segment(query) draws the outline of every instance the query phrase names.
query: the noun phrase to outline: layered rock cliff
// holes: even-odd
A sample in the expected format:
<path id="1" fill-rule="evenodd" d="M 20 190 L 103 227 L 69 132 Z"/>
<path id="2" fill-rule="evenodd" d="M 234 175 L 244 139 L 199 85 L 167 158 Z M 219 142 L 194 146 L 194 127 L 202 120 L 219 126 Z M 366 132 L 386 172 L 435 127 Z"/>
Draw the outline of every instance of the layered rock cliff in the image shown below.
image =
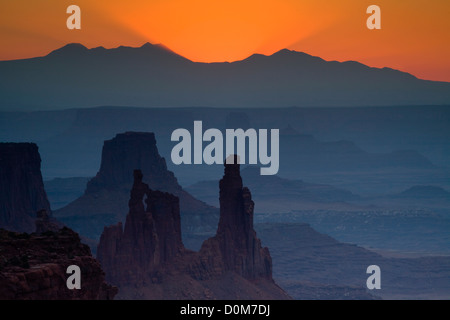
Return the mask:
<path id="1" fill-rule="evenodd" d="M 129 191 L 133 184 L 132 173 L 134 169 L 140 169 L 144 176 L 145 181 L 151 189 L 170 193 L 180 198 L 181 219 L 184 233 L 201 232 L 208 232 L 213 233 L 218 221 L 218 210 L 196 199 L 182 189 L 173 173 L 167 169 L 165 159 L 160 156 L 156 144 L 154 133 L 127 132 L 121 134 L 117 134 L 115 138 L 104 142 L 100 169 L 96 176 L 88 182 L 84 195 L 65 207 L 54 212 L 57 217 L 82 235 L 94 239 L 98 239 L 103 231 L 103 227 L 120 221 L 124 223 L 128 209 L 126 205 L 128 200 Z"/>
<path id="2" fill-rule="evenodd" d="M 0 228 L 4 228 L 9 230 L 23 232 L 33 232 L 35 227 L 35 215 L 38 210 L 46 210 L 50 220 L 51 216 L 50 206 L 45 192 L 40 169 L 41 161 L 37 145 L 33 143 L 0 143 Z"/>
<path id="3" fill-rule="evenodd" d="M 142 173 L 138 170 L 134 171 L 134 181 L 129 204 L 129 210 L 124 228 L 121 223 L 104 229 L 97 251 L 97 257 L 101 263 L 108 280 L 120 288 L 120 298 L 177 299 L 289 299 L 288 295 L 273 282 L 271 257 L 267 248 L 263 248 L 253 228 L 253 203 L 249 189 L 243 188 L 238 165 L 225 165 L 225 174 L 220 184 L 221 212 L 219 227 L 216 236 L 205 241 L 199 253 L 185 249 L 181 240 L 181 231 L 178 198 L 170 194 L 152 190 L 148 185 L 142 182 Z"/>
<path id="4" fill-rule="evenodd" d="M 99 263 L 91 254 L 89 247 L 81 243 L 78 234 L 67 228 L 63 228 L 57 232 L 47 231 L 40 235 L 36 234 L 18 233 L 0 229 L 0 250 L 1 254 L 0 265 L 0 299 L 16 300 L 20 299 L 33 300 L 55 299 L 59 300 L 72 299 L 113 299 L 117 292 L 117 288 L 106 283 L 104 274 Z M 66 284 L 67 278 L 71 275 L 66 273 L 69 265 L 77 265 L 81 271 L 81 289 L 68 289 Z"/>

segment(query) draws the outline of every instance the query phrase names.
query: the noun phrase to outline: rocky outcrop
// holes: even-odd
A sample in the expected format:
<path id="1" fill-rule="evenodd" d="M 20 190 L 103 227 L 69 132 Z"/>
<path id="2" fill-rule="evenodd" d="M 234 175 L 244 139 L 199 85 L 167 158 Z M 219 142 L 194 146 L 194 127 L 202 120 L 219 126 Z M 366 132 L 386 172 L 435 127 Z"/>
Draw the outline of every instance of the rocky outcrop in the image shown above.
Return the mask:
<path id="1" fill-rule="evenodd" d="M 48 231 L 57 232 L 62 226 L 58 223 L 52 220 L 49 215 L 47 211 L 44 209 L 37 211 L 37 217 L 35 222 L 36 228 L 36 232 L 37 234 L 41 234 Z"/>
<path id="2" fill-rule="evenodd" d="M 253 228 L 253 203 L 250 192 L 247 188 L 243 188 L 239 170 L 239 165 L 225 165 L 225 174 L 220 184 L 221 217 L 216 236 L 205 241 L 199 253 L 185 249 L 181 240 L 181 231 L 178 198 L 171 194 L 153 190 L 146 184 L 142 182 L 142 173 L 138 170 L 134 171 L 134 181 L 129 203 L 129 210 L 124 228 L 121 223 L 104 229 L 97 251 L 97 257 L 106 273 L 108 281 L 120 287 L 120 297 L 128 299 L 135 298 L 168 299 L 188 298 L 193 299 L 289 299 L 288 295 L 273 282 L 271 257 L 267 248 L 263 248 Z"/>
<path id="3" fill-rule="evenodd" d="M 119 221 L 124 223 L 128 209 L 126 205 L 129 195 L 129 191 L 133 184 L 132 173 L 134 169 L 140 169 L 149 188 L 171 193 L 180 199 L 181 219 L 184 233 L 199 232 L 213 233 L 218 221 L 218 210 L 196 199 L 182 189 L 173 173 L 167 169 L 165 159 L 160 156 L 156 144 L 154 133 L 127 132 L 121 134 L 117 134 L 115 138 L 104 142 L 100 169 L 96 176 L 88 182 L 84 195 L 65 207 L 54 212 L 57 217 L 82 235 L 94 239 L 98 239 L 103 231 L 103 227 Z"/>
<path id="4" fill-rule="evenodd" d="M 134 181 L 129 202 L 129 213 L 126 219 L 124 230 L 121 223 L 110 227 L 105 227 L 104 231 L 101 236 L 97 252 L 97 257 L 106 271 L 108 280 L 115 284 L 137 283 L 141 282 L 164 266 L 171 262 L 185 250 L 181 238 L 181 229 L 178 198 L 170 194 L 151 190 L 148 185 L 142 182 L 143 176 L 141 170 L 134 170 Z M 145 207 L 143 201 L 146 196 Z"/>
<path id="5" fill-rule="evenodd" d="M 89 247 L 81 243 L 78 234 L 67 228 L 63 228 L 56 232 L 48 231 L 40 235 L 36 234 L 18 233 L 0 229 L 0 250 L 1 254 L 0 265 L 0 299 L 22 299 L 31 300 L 56 299 L 60 300 L 67 299 L 113 299 L 117 292 L 117 288 L 105 283 L 104 274 L 99 263 L 91 254 Z M 66 273 L 69 265 L 77 265 L 81 271 L 81 289 L 68 289 L 66 284 L 67 278 L 71 275 Z"/>
<path id="6" fill-rule="evenodd" d="M 272 260 L 268 249 L 261 246 L 261 241 L 256 237 L 256 233 L 253 227 L 253 217 L 254 203 L 252 200 L 250 189 L 243 187 L 242 179 L 240 175 L 240 166 L 236 157 L 233 164 L 225 164 L 225 175 L 220 181 L 219 185 L 220 189 L 220 220 L 216 236 L 205 241 L 200 251 L 203 266 L 206 262 L 212 266 L 216 266 L 213 270 L 226 271 L 233 271 L 247 279 L 256 279 L 261 278 L 272 279 Z"/>
<path id="7" fill-rule="evenodd" d="M 98 262 L 91 254 L 89 247 L 81 243 L 78 234 L 67 228 L 61 229 L 62 225 L 52 217 L 48 200 L 45 192 L 40 169 L 41 161 L 36 144 L 31 143 L 0 143 L 0 218 L 0 274 L 0 299 L 112 299 L 117 292 L 117 288 L 108 285 L 104 280 L 104 274 Z M 66 272 L 69 265 L 78 265 L 81 270 L 82 285 L 80 290 L 71 290 L 67 288 L 66 281 L 68 276 Z M 14 231 L 24 231 L 29 233 L 19 233 Z M 29 234 L 36 229 L 36 233 Z"/>
<path id="8" fill-rule="evenodd" d="M 0 227 L 9 230 L 23 232 L 33 232 L 35 228 L 35 218 L 36 212 L 43 209 L 47 212 L 50 219 L 51 215 L 50 205 L 45 192 L 40 168 L 41 164 L 41 159 L 39 154 L 37 145 L 33 143 L 0 143 Z"/>

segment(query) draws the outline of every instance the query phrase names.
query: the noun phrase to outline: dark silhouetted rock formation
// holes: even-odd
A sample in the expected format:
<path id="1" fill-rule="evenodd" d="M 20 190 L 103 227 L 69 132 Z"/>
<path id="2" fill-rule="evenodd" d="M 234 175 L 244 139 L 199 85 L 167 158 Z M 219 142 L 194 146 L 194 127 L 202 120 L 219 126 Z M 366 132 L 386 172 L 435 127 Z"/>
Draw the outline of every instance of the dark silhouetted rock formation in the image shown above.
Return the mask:
<path id="1" fill-rule="evenodd" d="M 39 154 L 37 145 L 33 143 L 0 143 L 0 227 L 9 230 L 23 232 L 33 232 L 35 229 L 35 220 L 36 212 L 43 209 L 51 216 L 50 206 L 45 192 L 40 168 L 41 164 L 41 159 Z"/>
<path id="2" fill-rule="evenodd" d="M 104 274 L 98 261 L 92 257 L 89 247 L 81 243 L 78 234 L 67 228 L 63 228 L 56 232 L 47 231 L 43 235 L 11 232 L 0 228 L 0 250 L 1 254 L 0 265 L 0 299 L 24 299 L 28 300 L 57 299 L 113 299 L 117 292 L 117 288 L 105 283 Z M 76 265 L 80 267 L 81 273 L 81 289 L 71 290 L 67 288 L 66 282 L 70 274 L 65 273 L 69 265 Z"/>
<path id="3" fill-rule="evenodd" d="M 48 213 L 45 209 L 44 209 L 37 211 L 37 217 L 35 222 L 36 228 L 36 233 L 41 234 L 48 231 L 57 232 L 61 227 L 60 223 L 53 222 Z"/>
<path id="4" fill-rule="evenodd" d="M 148 275 L 157 271 L 159 267 L 173 261 L 175 257 L 181 254 L 184 250 L 181 238 L 181 229 L 178 198 L 170 194 L 151 190 L 148 185 L 142 182 L 142 174 L 140 170 L 134 170 L 134 182 L 129 203 L 129 212 L 127 216 L 124 231 L 121 223 L 114 226 L 105 227 L 100 239 L 97 255 L 107 273 L 108 280 L 116 284 L 137 283 Z M 147 206 L 145 207 L 143 201 L 145 196 Z"/>
<path id="5" fill-rule="evenodd" d="M 271 258 L 267 248 L 263 248 L 253 228 L 253 203 L 249 189 L 243 188 L 238 165 L 225 165 L 225 175 L 220 184 L 221 212 L 219 227 L 216 236 L 205 241 L 199 253 L 185 249 L 181 239 L 181 231 L 178 198 L 173 195 L 150 189 L 148 185 L 142 182 L 142 173 L 138 170 L 134 171 L 134 182 L 129 203 L 129 211 L 123 230 L 121 223 L 104 229 L 97 251 L 97 256 L 105 271 L 107 280 L 120 288 L 120 298 L 179 299 L 289 299 L 288 295 L 273 282 Z"/>
<path id="6" fill-rule="evenodd" d="M 131 186 L 133 182 L 131 174 L 135 168 L 139 168 L 142 172 L 148 182 L 150 188 L 162 190 L 173 193 L 177 193 L 181 191 L 181 187 L 178 183 L 173 173 L 167 170 L 165 159 L 160 156 L 156 144 L 155 134 L 151 133 L 128 132 L 121 134 L 117 134 L 115 138 L 104 142 L 100 169 L 95 178 L 89 181 L 87 186 L 86 193 L 94 193 L 103 189 L 114 188 L 118 186 Z"/>
<path id="7" fill-rule="evenodd" d="M 250 279 L 265 278 L 272 279 L 272 262 L 268 248 L 262 248 L 261 241 L 257 238 L 253 226 L 253 217 L 254 203 L 249 189 L 243 186 L 242 179 L 240 175 L 240 166 L 236 158 L 233 164 L 225 164 L 225 175 L 220 181 L 220 220 L 216 236 L 205 241 L 200 251 L 200 256 L 207 257 L 208 263 L 215 266 L 220 265 L 223 271 L 232 271 L 237 273 L 245 278 Z"/>
<path id="8" fill-rule="evenodd" d="M 130 189 L 133 185 L 132 174 L 134 169 L 140 169 L 145 177 L 145 181 L 151 189 L 171 193 L 180 199 L 181 216 L 184 233 L 197 232 L 214 232 L 218 219 L 218 210 L 196 199 L 182 189 L 173 173 L 167 170 L 165 159 L 159 155 L 154 134 L 150 133 L 127 132 L 121 134 L 117 134 L 115 138 L 104 142 L 100 169 L 96 176 L 89 181 L 84 195 L 60 210 L 55 211 L 55 215 L 62 221 L 84 236 L 94 239 L 98 239 L 102 232 L 104 226 L 110 225 L 118 221 L 125 222 L 125 217 L 128 210 L 126 206 Z"/>
<path id="9" fill-rule="evenodd" d="M 339 62 L 329 61 L 300 52 L 283 49 L 269 56 L 254 54 L 241 61 L 213 63 L 192 62 L 162 46 L 148 43 L 138 48 L 123 46 L 107 49 L 101 47 L 89 49 L 80 44 L 70 44 L 56 50 L 44 57 L 0 62 L 0 106 L 5 108 L 24 107 L 36 109 L 47 105 L 58 106 L 62 109 L 73 108 L 82 105 L 132 105 L 140 107 L 158 107 L 162 106 L 183 107 L 195 105 L 232 108 L 253 107 L 274 107 L 283 108 L 293 106 L 311 107 L 326 106 L 389 106 L 412 105 L 448 105 L 450 101 L 450 84 L 446 82 L 436 82 L 421 80 L 410 74 L 389 68 L 372 68 L 354 61 Z M 430 61 L 423 56 L 424 63 Z"/>

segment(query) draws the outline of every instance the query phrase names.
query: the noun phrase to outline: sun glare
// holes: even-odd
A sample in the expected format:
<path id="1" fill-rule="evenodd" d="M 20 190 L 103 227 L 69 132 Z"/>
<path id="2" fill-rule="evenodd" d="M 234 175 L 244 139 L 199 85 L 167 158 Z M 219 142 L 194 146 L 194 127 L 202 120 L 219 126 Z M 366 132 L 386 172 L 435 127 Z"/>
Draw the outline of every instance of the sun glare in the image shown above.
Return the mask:
<path id="1" fill-rule="evenodd" d="M 111 8 L 116 13 L 115 18 L 130 29 L 155 43 L 161 42 L 173 50 L 194 61 L 233 61 L 242 59 L 256 52 L 260 53 L 269 54 L 286 47 L 315 31 L 322 19 L 310 20 L 307 10 L 300 10 L 298 3 L 290 1 L 255 0 L 245 1 L 240 0 L 220 1 L 195 0 L 195 1 L 172 0 L 149 3 L 139 7 L 130 7 L 125 11 Z"/>

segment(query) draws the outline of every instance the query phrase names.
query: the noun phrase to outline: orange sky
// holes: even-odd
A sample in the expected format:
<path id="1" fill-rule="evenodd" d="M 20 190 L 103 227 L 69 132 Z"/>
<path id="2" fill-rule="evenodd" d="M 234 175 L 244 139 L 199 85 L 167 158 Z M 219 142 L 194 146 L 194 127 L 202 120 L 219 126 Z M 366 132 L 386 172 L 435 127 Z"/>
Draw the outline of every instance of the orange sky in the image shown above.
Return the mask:
<path id="1" fill-rule="evenodd" d="M 376 67 L 390 67 L 409 72 L 423 79 L 450 81 L 450 1 L 445 0 L 246 0 L 59 0 L 13 0 L 0 2 L 0 61 L 45 55 L 52 50 L 71 42 L 79 42 L 88 47 L 102 46 L 109 48 L 121 45 L 139 46 L 146 42 L 161 43 L 178 53 L 194 61 L 233 61 L 243 59 L 254 53 L 271 54 L 283 48 L 287 48 L 319 56 L 327 60 L 355 60 Z M 66 26 L 66 7 L 72 4 L 80 5 L 82 12 L 82 30 L 68 30 Z M 382 30 L 368 30 L 366 26 L 366 8 L 372 4 L 380 5 L 382 12 Z"/>

